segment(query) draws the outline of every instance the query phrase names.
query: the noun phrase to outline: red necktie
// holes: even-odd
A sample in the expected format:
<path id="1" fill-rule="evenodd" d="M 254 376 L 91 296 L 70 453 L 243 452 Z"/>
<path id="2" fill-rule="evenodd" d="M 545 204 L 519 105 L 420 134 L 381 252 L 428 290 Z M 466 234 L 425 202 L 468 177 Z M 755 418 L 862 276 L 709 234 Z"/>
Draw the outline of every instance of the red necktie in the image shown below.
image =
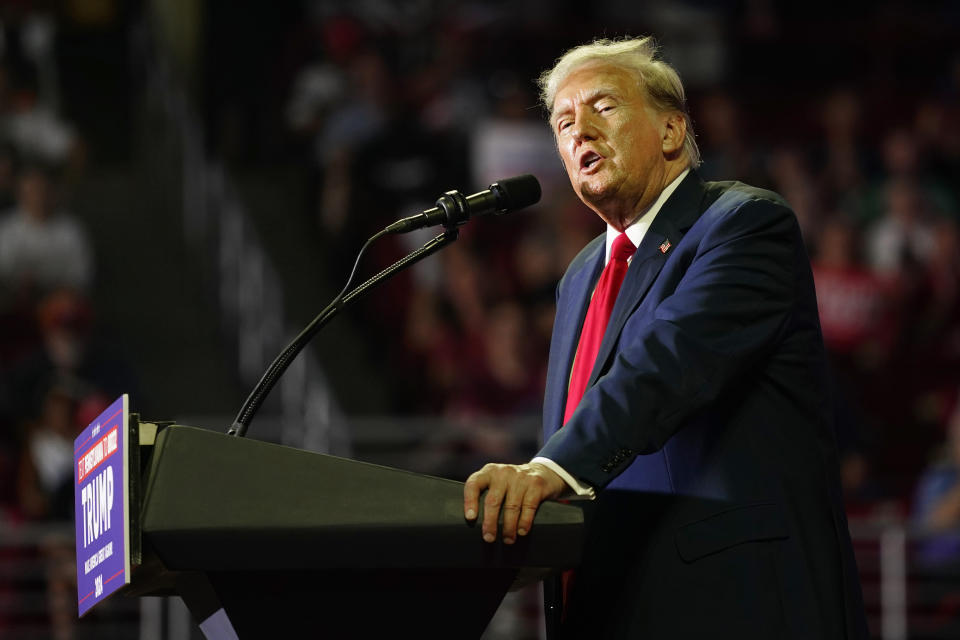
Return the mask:
<path id="1" fill-rule="evenodd" d="M 621 233 L 614 241 L 611 248 L 610 259 L 599 278 L 586 314 L 570 379 L 563 423 L 566 424 L 576 409 L 585 392 L 616 299 L 628 269 L 628 260 L 636 249 L 625 233 Z M 567 606 L 575 578 L 575 570 L 562 571 L 561 592 L 563 606 L 560 619 L 566 620 Z"/>
<path id="2" fill-rule="evenodd" d="M 571 418 L 584 394 L 616 299 L 628 269 L 628 258 L 635 252 L 636 248 L 624 232 L 613 241 L 609 260 L 596 285 L 585 319 L 570 379 L 564 417 L 564 425 Z"/>

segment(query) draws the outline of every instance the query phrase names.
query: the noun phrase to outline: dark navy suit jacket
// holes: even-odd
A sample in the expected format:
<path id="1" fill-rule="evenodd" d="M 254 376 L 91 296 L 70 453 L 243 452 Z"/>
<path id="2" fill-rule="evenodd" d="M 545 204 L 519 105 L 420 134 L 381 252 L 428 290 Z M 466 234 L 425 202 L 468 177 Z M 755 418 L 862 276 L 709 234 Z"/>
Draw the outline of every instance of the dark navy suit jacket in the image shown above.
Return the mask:
<path id="1" fill-rule="evenodd" d="M 613 311 L 585 396 L 567 425 L 561 428 L 569 374 L 589 299 L 605 260 L 604 237 L 597 237 L 573 260 L 560 284 L 544 406 L 545 445 L 539 452 L 598 490 L 598 499 L 589 506 L 586 551 L 567 610 L 566 637 L 866 638 L 861 596 L 839 489 L 837 452 L 813 280 L 796 218 L 780 196 L 739 183 L 705 183 L 692 171 L 664 204 L 633 257 Z"/>

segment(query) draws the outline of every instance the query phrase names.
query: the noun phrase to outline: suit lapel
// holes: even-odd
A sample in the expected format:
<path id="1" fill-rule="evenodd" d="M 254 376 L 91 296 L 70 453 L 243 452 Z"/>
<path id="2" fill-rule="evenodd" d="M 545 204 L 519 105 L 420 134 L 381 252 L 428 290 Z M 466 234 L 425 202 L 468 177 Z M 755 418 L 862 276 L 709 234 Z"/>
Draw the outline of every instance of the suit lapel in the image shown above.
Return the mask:
<path id="1" fill-rule="evenodd" d="M 657 215 L 633 256 L 613 309 L 587 387 L 593 385 L 606 366 L 627 320 L 640 303 L 660 272 L 671 252 L 702 212 L 702 203 L 705 190 L 705 185 L 696 173 L 691 171 L 677 187 Z"/>
<path id="2" fill-rule="evenodd" d="M 604 265 L 605 255 L 604 235 L 594 240 L 595 246 L 589 249 L 580 269 L 567 275 L 562 294 L 558 302 L 558 311 L 553 332 L 554 340 L 551 346 L 547 386 L 548 394 L 544 409 L 545 432 L 547 437 L 561 425 L 566 398 L 570 372 L 582 327 L 593 289 Z"/>

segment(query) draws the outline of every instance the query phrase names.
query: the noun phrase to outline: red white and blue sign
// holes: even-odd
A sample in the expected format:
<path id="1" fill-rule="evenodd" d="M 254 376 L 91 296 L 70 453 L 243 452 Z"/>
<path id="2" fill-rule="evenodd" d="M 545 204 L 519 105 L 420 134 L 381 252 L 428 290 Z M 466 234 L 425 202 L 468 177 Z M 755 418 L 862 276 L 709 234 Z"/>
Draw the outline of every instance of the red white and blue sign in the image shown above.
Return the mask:
<path id="1" fill-rule="evenodd" d="M 80 617 L 91 608 L 130 581 L 129 543 L 128 440 L 128 395 L 119 398 L 87 427 L 75 440 L 74 462 L 78 608 Z"/>

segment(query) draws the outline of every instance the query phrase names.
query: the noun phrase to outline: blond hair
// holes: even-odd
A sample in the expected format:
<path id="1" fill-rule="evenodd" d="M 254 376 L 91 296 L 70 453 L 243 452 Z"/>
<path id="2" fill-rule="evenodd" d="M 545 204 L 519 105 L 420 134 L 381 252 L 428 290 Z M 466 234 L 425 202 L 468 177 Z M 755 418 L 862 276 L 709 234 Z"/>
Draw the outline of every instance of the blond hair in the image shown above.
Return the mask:
<path id="1" fill-rule="evenodd" d="M 560 84 L 574 71 L 587 64 L 604 63 L 616 66 L 635 74 L 651 106 L 659 112 L 677 112 L 683 116 L 686 126 L 686 133 L 683 148 L 692 167 L 700 166 L 701 158 L 687 107 L 685 92 L 679 76 L 675 69 L 667 63 L 657 58 L 658 48 L 654 38 L 647 37 L 616 40 L 598 39 L 591 43 L 573 48 L 560 57 L 552 68 L 542 73 L 538 80 L 541 101 L 548 113 L 552 113 L 554 100 Z"/>

